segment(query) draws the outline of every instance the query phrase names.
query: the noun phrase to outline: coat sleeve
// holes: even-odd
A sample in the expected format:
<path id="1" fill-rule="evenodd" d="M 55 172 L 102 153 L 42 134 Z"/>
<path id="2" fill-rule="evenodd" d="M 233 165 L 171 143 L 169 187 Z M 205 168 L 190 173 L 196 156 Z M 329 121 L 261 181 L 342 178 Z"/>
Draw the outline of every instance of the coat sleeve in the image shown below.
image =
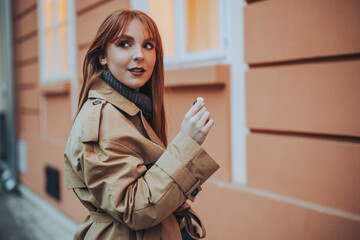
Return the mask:
<path id="1" fill-rule="evenodd" d="M 102 209 L 119 221 L 125 224 L 130 228 L 137 230 L 148 228 L 157 224 L 171 214 L 188 199 L 194 200 L 197 193 L 201 190 L 200 185 L 208 179 L 219 167 L 213 159 L 199 146 L 184 134 L 180 132 L 174 140 L 151 168 L 147 170 L 143 160 L 134 152 L 129 148 L 117 142 L 99 143 L 85 143 L 86 150 L 83 165 L 85 182 L 88 188 Z"/>
<path id="2" fill-rule="evenodd" d="M 151 168 L 147 169 L 142 158 L 127 144 L 137 141 L 128 139 L 132 136 L 121 136 L 115 141 L 102 138 L 97 141 L 84 142 L 84 155 L 82 165 L 85 183 L 102 210 L 132 229 L 139 230 L 151 227 L 158 224 L 171 214 L 188 199 L 193 201 L 197 193 L 201 190 L 200 186 L 219 168 L 218 164 L 194 141 L 184 133 L 179 133 Z"/>

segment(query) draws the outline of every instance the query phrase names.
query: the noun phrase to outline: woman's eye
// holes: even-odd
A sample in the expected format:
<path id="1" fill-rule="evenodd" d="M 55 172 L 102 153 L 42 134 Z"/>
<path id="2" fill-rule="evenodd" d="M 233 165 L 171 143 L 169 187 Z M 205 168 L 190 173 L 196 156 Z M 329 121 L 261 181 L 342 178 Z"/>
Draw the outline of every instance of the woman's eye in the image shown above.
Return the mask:
<path id="1" fill-rule="evenodd" d="M 118 46 L 122 48 L 125 48 L 130 47 L 130 43 L 126 41 L 121 41 L 123 42 L 120 42 Z"/>
<path id="2" fill-rule="evenodd" d="M 146 49 L 153 49 L 154 47 L 155 46 L 151 43 L 145 43 L 144 46 Z"/>

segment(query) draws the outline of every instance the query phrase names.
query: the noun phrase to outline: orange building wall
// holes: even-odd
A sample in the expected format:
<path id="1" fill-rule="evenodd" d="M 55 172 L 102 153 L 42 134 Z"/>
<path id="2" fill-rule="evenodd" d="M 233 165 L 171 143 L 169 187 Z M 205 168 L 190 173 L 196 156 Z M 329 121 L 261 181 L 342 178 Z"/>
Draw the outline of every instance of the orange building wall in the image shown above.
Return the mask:
<path id="1" fill-rule="evenodd" d="M 360 84 L 359 77 L 360 35 L 358 29 L 360 18 L 360 2 L 355 0 L 344 1 L 328 0 L 311 1 L 283 0 L 270 0 L 266 1 L 249 1 L 244 10 L 245 18 L 245 60 L 249 65 L 249 69 L 246 73 L 246 117 L 250 133 L 247 137 L 247 185 L 243 186 L 214 178 L 204 186 L 194 205 L 203 218 L 208 231 L 208 239 L 360 239 L 360 217 L 358 204 L 360 197 L 360 147 L 359 124 Z"/>
<path id="2" fill-rule="evenodd" d="M 246 75 L 247 126 L 250 130 L 247 140 L 247 186 L 231 183 L 230 134 L 237 134 L 231 132 L 230 109 L 230 66 L 214 66 L 166 71 L 165 105 L 168 117 L 170 141 L 179 130 L 184 113 L 198 96 L 202 96 L 216 123 L 203 147 L 220 163 L 221 169 L 206 183 L 193 206 L 205 223 L 209 240 L 226 239 L 360 239 L 360 209 L 358 205 L 360 197 L 359 177 L 360 141 L 359 114 L 360 70 L 360 33 L 356 30 L 360 21 L 360 2 L 356 0 L 339 1 L 335 0 L 270 0 L 266 1 L 250 1 L 245 8 L 245 61 L 250 65 Z M 70 83 L 48 86 L 39 83 L 39 64 L 37 30 L 37 8 L 35 0 L 14 0 L 13 6 L 14 56 L 17 109 L 17 138 L 26 141 L 28 150 L 28 172 L 19 174 L 21 182 L 79 223 L 88 213 L 72 192 L 64 188 L 63 163 L 63 152 L 72 120 L 71 112 Z M 78 80 L 82 82 L 82 61 L 100 23 L 109 13 L 118 8 L 129 7 L 129 1 L 76 0 L 76 27 Z M 59 169 L 61 180 L 61 202 L 56 201 L 45 193 L 45 168 L 48 165 Z"/>

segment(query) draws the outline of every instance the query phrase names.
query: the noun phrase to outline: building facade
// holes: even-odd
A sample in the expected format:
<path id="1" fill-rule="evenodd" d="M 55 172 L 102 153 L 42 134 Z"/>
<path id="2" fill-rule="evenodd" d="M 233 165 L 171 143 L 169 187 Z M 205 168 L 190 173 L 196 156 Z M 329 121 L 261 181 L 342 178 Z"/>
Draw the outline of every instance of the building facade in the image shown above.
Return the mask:
<path id="1" fill-rule="evenodd" d="M 172 1 L 140 0 L 57 0 L 13 0 L 12 5 L 12 17 L 16 111 L 16 135 L 18 160 L 17 164 L 20 182 L 74 220 L 80 223 L 88 214 L 72 191 L 65 189 L 63 167 L 63 152 L 76 110 L 77 99 L 82 80 L 82 60 L 100 24 L 104 18 L 116 9 L 133 7 L 146 11 L 158 22 L 164 41 L 166 60 L 165 103 L 170 141 L 179 130 L 184 114 L 198 96 L 202 96 L 216 122 L 203 147 L 217 160 L 221 167 L 205 185 L 193 206 L 204 221 L 210 239 L 360 239 L 360 233 L 360 79 L 360 0 L 338 0 L 262 0 L 254 1 L 232 0 L 176 0 Z"/>

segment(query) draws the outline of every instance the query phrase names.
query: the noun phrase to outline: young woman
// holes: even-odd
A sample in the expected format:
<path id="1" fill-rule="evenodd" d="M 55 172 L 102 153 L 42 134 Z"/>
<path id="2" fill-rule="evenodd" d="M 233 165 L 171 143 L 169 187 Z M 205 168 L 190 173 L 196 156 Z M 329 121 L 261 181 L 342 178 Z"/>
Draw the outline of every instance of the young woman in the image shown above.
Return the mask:
<path id="1" fill-rule="evenodd" d="M 201 190 L 200 186 L 218 169 L 217 163 L 200 147 L 213 124 L 213 120 L 201 101 L 196 102 L 185 115 L 181 126 L 181 130 L 172 142 L 167 146 L 165 115 L 163 101 L 164 84 L 163 53 L 161 39 L 156 25 L 150 17 L 139 11 L 121 10 L 115 12 L 106 18 L 100 27 L 85 57 L 83 68 L 84 80 L 79 99 L 78 113 L 72 128 L 64 154 L 66 184 L 67 188 L 72 188 L 81 202 L 89 210 L 89 215 L 79 227 L 74 239 L 150 239 L 177 240 L 182 238 L 180 229 L 184 227 L 193 238 L 205 238 L 205 231 L 200 221 L 186 201 L 194 201 L 196 195 Z M 195 221 L 202 230 L 202 235 L 195 231 L 192 225 Z"/>

